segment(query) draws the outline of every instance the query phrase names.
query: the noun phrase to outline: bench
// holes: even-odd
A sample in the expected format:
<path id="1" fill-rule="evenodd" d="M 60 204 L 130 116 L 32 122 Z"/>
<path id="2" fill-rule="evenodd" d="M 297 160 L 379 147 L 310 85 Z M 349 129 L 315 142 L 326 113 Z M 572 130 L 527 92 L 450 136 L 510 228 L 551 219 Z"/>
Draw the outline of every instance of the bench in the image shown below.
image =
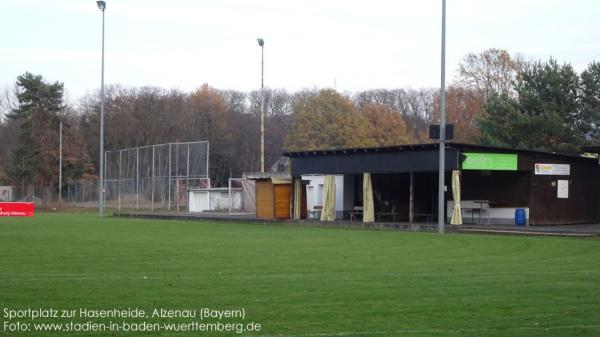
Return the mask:
<path id="1" fill-rule="evenodd" d="M 474 219 L 474 215 L 477 214 L 478 216 L 478 223 L 481 224 L 483 219 L 487 219 L 487 223 L 489 223 L 489 210 L 490 208 L 488 200 L 466 200 L 461 202 L 461 213 L 463 213 L 463 219 L 465 214 L 470 211 L 471 219 L 471 223 L 475 223 Z"/>
<path id="2" fill-rule="evenodd" d="M 424 217 L 426 220 L 426 222 L 434 222 L 434 220 L 437 215 L 438 214 L 426 213 L 415 213 L 414 216 L 414 218 L 420 217 Z"/>
<path id="3" fill-rule="evenodd" d="M 406 217 L 406 213 L 392 212 L 377 212 L 375 215 L 376 219 L 380 221 L 384 220 L 388 220 L 390 222 L 398 222 L 401 217 Z"/>
<path id="4" fill-rule="evenodd" d="M 311 219 L 315 219 L 320 218 L 320 215 L 322 211 L 323 206 L 317 205 L 319 206 L 315 206 L 312 208 L 314 209 L 309 211 L 309 215 Z"/>
<path id="5" fill-rule="evenodd" d="M 362 218 L 363 212 L 363 207 L 361 206 L 355 206 L 351 212 L 349 213 L 350 215 L 350 220 L 353 221 L 354 221 L 356 217 L 357 221 L 359 216 Z"/>

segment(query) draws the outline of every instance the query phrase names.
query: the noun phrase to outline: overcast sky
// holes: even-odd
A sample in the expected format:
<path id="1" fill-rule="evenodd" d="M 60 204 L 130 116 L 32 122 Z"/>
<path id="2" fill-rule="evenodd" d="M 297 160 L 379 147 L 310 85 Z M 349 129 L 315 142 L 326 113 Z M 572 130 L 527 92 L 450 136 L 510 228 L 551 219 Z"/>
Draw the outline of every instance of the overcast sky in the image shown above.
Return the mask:
<path id="1" fill-rule="evenodd" d="M 150 85 L 189 91 L 205 83 L 217 88 L 249 91 L 260 87 L 260 50 L 256 41 L 257 36 L 265 39 L 265 86 L 283 88 L 293 91 L 304 88 L 336 87 L 340 91 L 354 91 L 375 88 L 439 87 L 440 67 L 441 0 L 330 0 L 214 0 L 172 0 L 166 1 L 108 0 L 106 12 L 106 83 L 133 86 Z M 600 60 L 600 0 L 513 0 L 493 1 L 471 0 L 447 0 L 447 79 L 453 79 L 459 61 L 465 54 L 495 47 L 522 54 L 525 58 L 546 59 L 553 57 L 561 62 L 569 62 L 580 72 L 591 60 Z M 44 76 L 47 80 L 63 82 L 71 100 L 98 89 L 100 84 L 101 13 L 93 0 L 1 0 L 0 5 L 0 86 L 12 86 L 17 76 L 27 71 Z"/>

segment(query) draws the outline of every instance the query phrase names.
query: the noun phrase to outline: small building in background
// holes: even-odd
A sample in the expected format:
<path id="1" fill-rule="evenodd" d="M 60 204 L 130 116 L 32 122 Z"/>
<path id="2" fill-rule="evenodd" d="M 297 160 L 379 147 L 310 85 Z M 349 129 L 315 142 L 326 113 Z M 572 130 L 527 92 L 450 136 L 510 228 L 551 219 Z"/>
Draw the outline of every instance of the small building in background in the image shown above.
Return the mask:
<path id="1" fill-rule="evenodd" d="M 291 175 L 288 173 L 277 173 L 270 172 L 266 173 L 247 173 L 245 177 L 255 181 L 256 209 L 256 217 L 262 219 L 288 219 L 292 218 L 292 195 L 293 191 Z M 304 205 L 303 209 L 306 210 L 306 193 L 304 191 L 303 195 Z M 303 219 L 306 217 L 306 211 L 304 213 Z"/>
<path id="2" fill-rule="evenodd" d="M 16 198 L 15 192 L 15 188 L 12 186 L 0 186 L 0 202 L 11 202 L 15 201 L 15 196 Z"/>
<path id="3" fill-rule="evenodd" d="M 188 198 L 189 212 L 223 211 L 228 211 L 231 209 L 242 209 L 242 188 L 193 188 L 188 190 Z"/>
<path id="4" fill-rule="evenodd" d="M 280 157 L 271 167 L 269 172 L 262 173 L 258 172 L 249 173 L 245 173 L 244 178 L 255 181 L 256 212 L 256 217 L 260 219 L 276 219 L 307 218 L 307 198 L 305 185 L 309 182 L 298 179 L 295 185 L 291 175 L 291 160 L 287 157 Z M 300 201 L 296 216 L 294 213 L 294 193 L 298 193 L 298 198 Z"/>

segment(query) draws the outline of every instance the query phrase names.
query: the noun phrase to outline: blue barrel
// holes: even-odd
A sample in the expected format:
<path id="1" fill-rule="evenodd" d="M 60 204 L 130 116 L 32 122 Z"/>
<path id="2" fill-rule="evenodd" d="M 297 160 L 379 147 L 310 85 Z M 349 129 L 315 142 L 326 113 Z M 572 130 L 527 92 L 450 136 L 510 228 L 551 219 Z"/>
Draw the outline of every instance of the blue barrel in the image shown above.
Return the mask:
<path id="1" fill-rule="evenodd" d="M 518 226 L 525 226 L 526 224 L 526 214 L 525 209 L 519 208 L 518 207 L 515 211 L 515 225 Z"/>

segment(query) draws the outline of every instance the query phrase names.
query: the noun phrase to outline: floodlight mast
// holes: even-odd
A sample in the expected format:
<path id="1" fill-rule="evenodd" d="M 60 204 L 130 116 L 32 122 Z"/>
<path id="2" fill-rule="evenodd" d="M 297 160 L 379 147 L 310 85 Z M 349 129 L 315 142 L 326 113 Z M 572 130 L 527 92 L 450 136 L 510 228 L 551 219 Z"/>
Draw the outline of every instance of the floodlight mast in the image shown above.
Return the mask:
<path id="1" fill-rule="evenodd" d="M 264 146 L 264 39 L 258 38 L 257 40 L 258 44 L 261 48 L 261 89 L 260 94 L 261 98 L 260 115 L 260 138 L 261 136 L 260 143 L 260 172 L 263 173 L 265 172 L 265 166 L 264 161 L 265 163 Z"/>
<path id="2" fill-rule="evenodd" d="M 102 39 L 101 84 L 101 96 L 100 119 L 99 149 L 99 174 L 98 199 L 99 217 L 103 217 L 104 209 L 104 112 L 105 104 L 104 81 L 104 41 L 105 11 L 106 5 L 105 1 L 97 1 L 97 5 L 102 13 Z"/>
<path id="3" fill-rule="evenodd" d="M 59 207 L 62 206 L 62 172 L 63 150 L 63 129 L 62 114 L 59 123 Z"/>
<path id="4" fill-rule="evenodd" d="M 441 53 L 441 77 L 440 100 L 440 115 L 439 164 L 438 202 L 438 233 L 444 234 L 445 216 L 445 155 L 446 122 L 445 109 L 445 66 L 446 32 L 446 0 L 442 0 L 442 30 Z"/>

